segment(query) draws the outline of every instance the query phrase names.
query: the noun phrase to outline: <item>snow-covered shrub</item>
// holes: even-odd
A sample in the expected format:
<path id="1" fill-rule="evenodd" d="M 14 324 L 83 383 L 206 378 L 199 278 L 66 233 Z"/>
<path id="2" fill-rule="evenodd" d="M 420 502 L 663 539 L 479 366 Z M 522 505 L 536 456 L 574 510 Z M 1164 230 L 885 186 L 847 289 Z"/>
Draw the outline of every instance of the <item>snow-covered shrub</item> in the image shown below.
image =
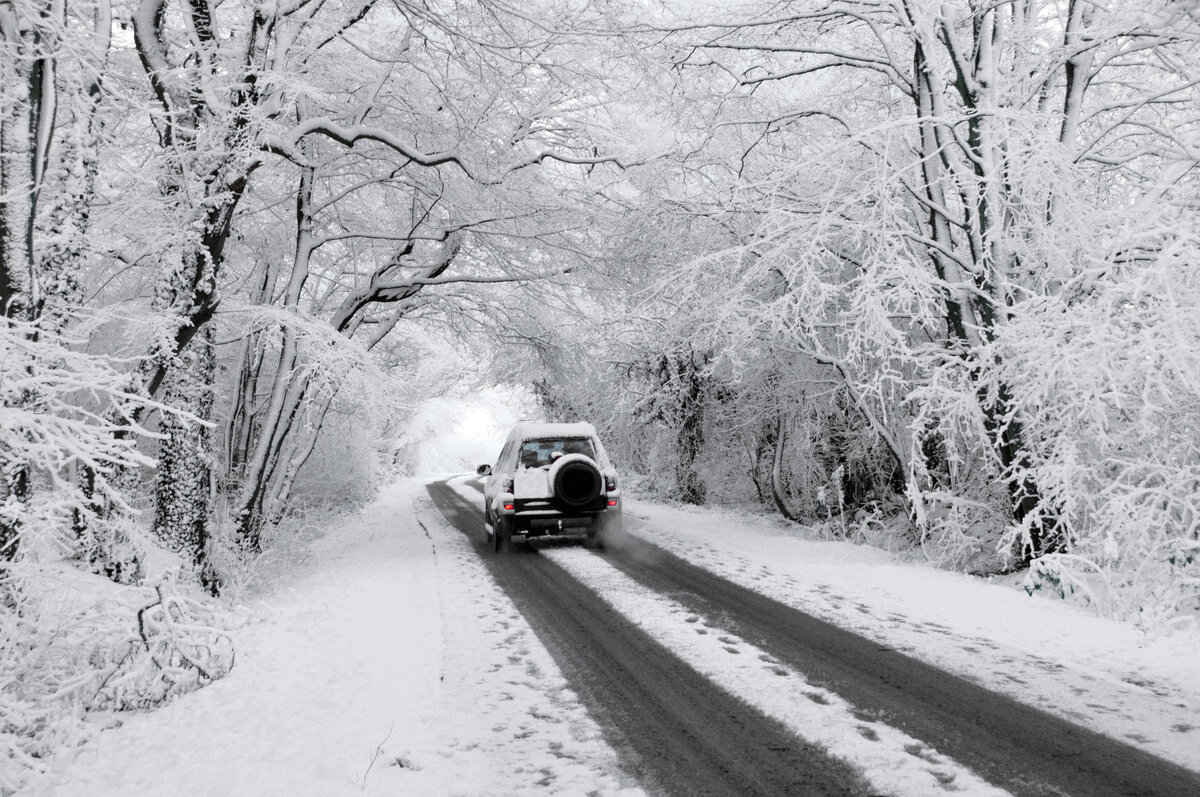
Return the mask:
<path id="1" fill-rule="evenodd" d="M 4 600 L 0 601 L 0 794 L 16 792 L 31 772 L 42 768 L 53 751 L 81 744 L 96 728 L 83 720 L 87 711 L 149 708 L 228 674 L 234 662 L 230 612 L 219 604 L 188 597 L 169 575 L 152 587 L 116 587 L 106 580 L 61 566 L 41 567 L 18 565 L 0 571 L 4 584 Z"/>
<path id="2" fill-rule="evenodd" d="M 909 460 L 911 475 L 908 487 L 916 534 L 923 554 L 936 565 L 969 572 L 994 572 L 1012 565 L 1012 555 L 1004 536 L 1011 523 L 1011 505 L 1003 480 L 1002 468 L 989 443 L 983 411 L 966 363 L 944 358 L 939 364 L 927 363 L 920 369 L 921 379 L 907 395 L 907 406 L 912 410 Z"/>
<path id="3" fill-rule="evenodd" d="M 95 652 L 91 662 L 103 675 L 87 707 L 124 709 L 149 707 L 198 688 L 227 675 L 234 663 L 233 637 L 220 625 L 222 614 L 213 604 L 203 602 L 181 593 L 170 576 L 153 586 L 154 597 L 136 612 L 136 638 L 128 636 L 105 650 Z"/>
<path id="4" fill-rule="evenodd" d="M 294 508 L 280 523 L 265 527 L 261 540 L 261 552 L 248 552 L 236 538 L 233 526 L 225 519 L 216 521 L 206 551 L 206 564 L 219 582 L 222 600 L 234 605 L 242 605 L 255 597 L 278 587 L 284 578 L 293 578 L 311 564 L 311 543 L 325 529 L 330 527 L 344 515 L 345 508 L 341 506 L 323 507 L 300 507 Z"/>
<path id="5" fill-rule="evenodd" d="M 1032 457 L 1028 470 L 1044 492 L 1040 512 L 1066 526 L 1068 554 L 1045 557 L 1030 573 L 1030 589 L 1044 583 L 1062 593 L 1083 595 L 1104 613 L 1164 621 L 1200 613 L 1200 579 L 1194 553 L 1200 542 L 1200 379 L 1200 245 L 1180 235 L 1161 245 L 1149 261 L 1111 265 L 1107 271 L 1082 277 L 1055 296 L 1025 303 L 1017 314 L 1021 332 L 1004 341 L 1006 372 L 1018 390 L 1019 410 L 1029 422 Z"/>

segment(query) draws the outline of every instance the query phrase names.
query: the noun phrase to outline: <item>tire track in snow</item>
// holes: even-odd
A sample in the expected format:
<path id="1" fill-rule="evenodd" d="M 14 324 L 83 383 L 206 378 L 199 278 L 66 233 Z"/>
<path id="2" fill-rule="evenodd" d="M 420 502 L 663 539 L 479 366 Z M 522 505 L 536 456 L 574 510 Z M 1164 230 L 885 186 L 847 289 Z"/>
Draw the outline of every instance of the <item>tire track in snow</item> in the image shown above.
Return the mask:
<path id="1" fill-rule="evenodd" d="M 866 719 L 880 719 L 970 768 L 987 780 L 1020 795 L 1178 795 L 1184 797 L 1200 796 L 1200 774 L 1134 747 L 988 689 L 727 580 L 628 533 L 615 540 L 601 556 L 655 593 L 668 595 L 725 631 L 745 639 L 816 684 L 842 696 Z M 465 491 L 481 489 L 472 479 L 461 483 Z"/>
<path id="2" fill-rule="evenodd" d="M 826 748 L 833 755 L 862 770 L 872 785 L 881 793 L 919 797 L 945 791 L 976 795 L 1007 795 L 962 766 L 910 736 L 876 720 L 865 718 L 837 694 L 808 683 L 801 674 L 737 636 L 704 626 L 699 617 L 687 607 L 644 586 L 589 551 L 570 548 L 543 548 L 540 553 L 556 563 L 698 672 L 753 707 L 786 724 L 798 736 Z"/>
<path id="3" fill-rule="evenodd" d="M 494 556 L 483 550 L 481 509 L 445 483 L 428 486 L 433 502 L 449 521 L 473 541 L 495 581 L 503 587 L 547 648 L 583 703 L 602 726 L 628 768 L 653 793 L 687 795 L 866 795 L 875 793 L 850 766 L 825 754 L 818 746 L 799 739 L 783 725 L 718 688 L 606 604 L 563 569 L 528 546 L 519 546 L 511 556 Z"/>

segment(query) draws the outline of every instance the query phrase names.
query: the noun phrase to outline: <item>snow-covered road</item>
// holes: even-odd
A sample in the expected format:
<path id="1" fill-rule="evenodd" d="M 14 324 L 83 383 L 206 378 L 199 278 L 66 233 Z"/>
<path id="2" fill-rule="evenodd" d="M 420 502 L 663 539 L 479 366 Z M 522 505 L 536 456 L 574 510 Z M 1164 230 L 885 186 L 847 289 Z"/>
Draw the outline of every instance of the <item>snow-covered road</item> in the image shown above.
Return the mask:
<path id="1" fill-rule="evenodd" d="M 1036 706 L 1200 772 L 1200 651 L 1193 636 L 1152 637 L 1045 600 L 1029 600 L 1010 584 L 991 584 L 906 563 L 875 549 L 805 539 L 775 520 L 630 502 L 627 525 L 643 542 L 604 554 L 551 544 L 505 561 L 484 554 L 473 518 L 479 495 L 473 480 L 459 477 L 438 490 L 463 507 L 463 531 L 448 523 L 420 482 L 396 484 L 353 521 L 329 530 L 283 589 L 261 596 L 256 619 L 239 631 L 239 662 L 228 678 L 152 713 L 123 715 L 121 726 L 100 733 L 74 755 L 65 752 L 25 792 L 40 795 L 384 795 L 634 794 L 686 790 L 650 764 L 608 709 L 594 708 L 604 680 L 581 680 L 530 611 L 498 573 L 514 566 L 557 572 L 554 589 L 577 590 L 610 616 L 613 628 L 636 628 L 670 659 L 671 678 L 699 678 L 698 691 L 719 686 L 738 707 L 725 714 L 764 716 L 794 737 L 748 759 L 748 769 L 763 768 L 777 752 L 832 757 L 831 778 L 844 778 L 845 793 L 927 794 L 945 788 L 969 794 L 996 793 L 997 777 L 978 761 L 926 740 L 922 728 L 861 704 L 770 634 L 755 629 L 744 610 L 697 604 L 675 575 L 715 580 L 756 600 L 773 599 L 864 635 L 874 647 L 902 651 L 995 691 L 1009 691 Z M 1012 762 L 1014 775 L 999 785 L 1018 794 L 1043 791 L 1038 778 L 1022 781 L 1022 763 Z M 1182 781 L 1146 787 L 1163 794 L 1200 790 L 1200 776 L 1184 774 Z M 800 793 L 831 793 L 827 785 L 802 787 Z M 682 702 L 682 695 L 665 694 L 660 703 Z M 664 569 L 649 551 L 675 565 Z"/>
<path id="2" fill-rule="evenodd" d="M 729 540 L 744 557 L 759 553 L 753 518 L 723 519 L 721 534 L 675 556 L 643 540 L 690 524 L 686 515 L 672 524 L 643 523 L 636 515 L 628 524 L 638 536 L 618 542 L 603 556 L 549 540 L 518 548 L 515 557 L 494 559 L 493 576 L 505 587 L 558 658 L 561 648 L 586 647 L 592 668 L 605 668 L 609 653 L 581 634 L 563 637 L 545 618 L 554 614 L 526 597 L 531 581 L 546 580 L 562 595 L 569 584 L 554 571 L 562 569 L 596 602 L 605 603 L 670 651 L 670 655 L 747 705 L 742 721 L 751 724 L 759 714 L 779 719 L 800 741 L 826 749 L 831 757 L 849 763 L 869 784 L 868 793 L 929 794 L 945 790 L 978 794 L 997 793 L 997 785 L 1018 794 L 1198 793 L 1200 777 L 1127 744 L 1118 733 L 1105 736 L 1058 717 L 1066 706 L 1015 701 L 979 684 L 980 646 L 1008 663 L 1017 651 L 976 636 L 960 641 L 952 628 L 917 616 L 911 626 L 961 645 L 956 676 L 897 650 L 876 633 L 853 634 L 716 575 L 686 560 L 711 551 L 713 539 Z M 1035 666 L 1045 667 L 1053 682 L 1090 684 L 1071 694 L 1094 709 L 1120 714 L 1106 685 L 1042 656 L 1031 666 L 1009 667 L 1033 679 Z M 478 539 L 478 494 L 472 481 L 458 482 L 454 500 L 445 486 L 431 485 L 435 503 L 461 531 Z M 1188 707 L 1152 700 L 1138 707 L 1143 729 L 1155 724 L 1170 740 L 1189 731 L 1161 727 L 1167 715 L 1182 721 L 1195 716 Z M 635 721 L 612 733 L 618 743 L 634 749 L 645 769 L 658 751 Z M 853 611 L 870 626 L 891 625 L 907 607 L 902 603 L 852 603 Z M 732 766 L 717 793 L 778 792 L 785 790 L 786 779 L 762 790 L 754 781 L 741 782 Z M 588 702 L 597 714 L 623 715 L 606 704 L 622 699 L 614 692 Z M 762 556 L 755 563 L 750 582 L 760 581 L 778 561 Z M 752 757 L 753 750 L 731 750 L 732 740 L 707 755 Z M 572 668 L 569 658 L 562 665 L 572 680 L 587 680 L 589 668 Z M 938 571 L 909 567 L 938 582 Z M 731 580 L 746 580 L 745 568 L 734 568 Z M 1031 686 L 1023 697 L 1037 697 L 1043 690 Z M 684 732 L 702 743 L 704 735 L 692 729 Z M 1027 607 L 1038 604 L 1009 591 Z M 811 793 L 836 793 L 829 784 Z M 711 722 L 727 720 L 715 709 Z M 695 783 L 676 792 L 695 792 Z M 798 757 L 785 748 L 783 759 Z M 664 678 L 661 689 L 674 688 Z"/>

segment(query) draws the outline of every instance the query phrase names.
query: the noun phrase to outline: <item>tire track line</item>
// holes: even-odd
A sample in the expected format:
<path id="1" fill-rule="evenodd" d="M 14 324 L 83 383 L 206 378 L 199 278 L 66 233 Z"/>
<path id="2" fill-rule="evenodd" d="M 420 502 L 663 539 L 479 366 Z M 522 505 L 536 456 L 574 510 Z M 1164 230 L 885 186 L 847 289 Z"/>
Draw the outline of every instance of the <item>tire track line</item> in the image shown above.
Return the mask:
<path id="1" fill-rule="evenodd" d="M 642 585 L 589 551 L 572 548 L 544 549 L 542 553 L 600 596 L 602 600 L 662 644 L 693 669 L 739 699 L 787 725 L 797 735 L 828 750 L 830 754 L 863 771 L 866 778 L 881 793 L 919 797 L 944 791 L 973 795 L 1006 795 L 1006 791 L 991 785 L 965 767 L 910 736 L 878 720 L 865 718 L 837 694 L 809 684 L 799 672 L 784 665 L 761 649 L 732 634 L 708 629 L 691 609 Z"/>
<path id="2" fill-rule="evenodd" d="M 783 725 L 712 684 L 545 556 L 524 545 L 508 556 L 495 556 L 483 550 L 481 508 L 446 483 L 429 485 L 432 501 L 450 523 L 472 539 L 493 578 L 506 591 L 550 653 L 580 699 L 600 725 L 625 766 L 649 791 L 670 795 L 864 795 L 876 794 L 852 767 L 827 755 L 819 746 L 803 741 Z"/>

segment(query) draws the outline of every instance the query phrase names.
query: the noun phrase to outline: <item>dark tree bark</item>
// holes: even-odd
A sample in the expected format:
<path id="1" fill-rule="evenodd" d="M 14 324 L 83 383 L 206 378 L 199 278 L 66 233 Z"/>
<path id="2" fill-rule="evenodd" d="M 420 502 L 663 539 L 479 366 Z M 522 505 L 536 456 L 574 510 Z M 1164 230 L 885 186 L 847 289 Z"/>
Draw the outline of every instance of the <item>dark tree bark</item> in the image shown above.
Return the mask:
<path id="1" fill-rule="evenodd" d="M 50 155 L 57 102 L 55 79 L 55 54 L 65 6 L 51 0 L 41 0 L 20 11 L 36 13 L 32 17 L 19 12 L 12 0 L 0 0 L 0 81 L 8 93 L 6 105 L 0 109 L 0 313 L 0 324 L 11 319 L 24 322 L 34 321 L 41 302 L 41 285 L 35 248 L 35 226 L 40 191 Z M 29 500 L 30 480 L 29 463 L 16 460 L 0 448 L 0 561 L 12 560 L 17 554 L 21 529 L 22 507 Z M 22 404 L 37 401 L 35 396 L 18 397 Z"/>
<path id="2" fill-rule="evenodd" d="M 134 17 L 135 43 L 144 71 L 161 108 L 158 125 L 164 165 L 160 181 L 164 196 L 176 204 L 180 217 L 199 230 L 198 241 L 183 241 L 174 252 L 174 266 L 162 270 L 151 307 L 167 320 L 168 327 L 150 352 L 141 370 L 143 393 L 153 398 L 166 386 L 162 398 L 167 405 L 210 420 L 214 372 L 210 323 L 220 302 L 218 283 L 235 213 L 257 162 L 248 156 L 251 110 L 259 101 L 253 69 L 266 46 L 262 17 L 256 12 L 247 33 L 242 82 L 229 93 L 229 107 L 209 107 L 203 86 L 220 80 L 221 59 L 208 3 L 185 3 L 187 42 L 179 46 L 167 32 L 167 0 L 142 0 Z M 204 554 L 211 529 L 212 439 L 207 428 L 184 424 L 176 418 L 164 420 L 161 471 L 156 486 L 155 532 L 179 550 L 187 552 L 203 573 L 207 572 Z M 219 158 L 196 150 L 203 130 L 225 147 Z M 172 66 L 172 48 L 182 46 L 191 55 L 183 69 Z"/>
<path id="3" fill-rule="evenodd" d="M 209 525 L 212 512 L 212 460 L 211 427 L 204 423 L 212 420 L 215 359 L 211 324 L 201 330 L 186 351 L 179 355 L 164 386 L 162 400 L 171 407 L 187 411 L 201 422 L 191 421 L 172 414 L 164 415 L 161 430 L 165 437 L 160 443 L 158 473 L 155 490 L 154 532 L 168 547 L 187 556 L 188 560 L 199 566 L 202 580 L 210 587 L 216 586 L 206 555 L 210 536 Z"/>
<path id="4" fill-rule="evenodd" d="M 705 501 L 707 489 L 703 479 L 698 470 L 698 461 L 704 448 L 704 419 L 705 381 L 701 365 L 697 364 L 695 353 L 686 356 L 663 357 L 661 367 L 663 375 L 669 380 L 675 392 L 673 414 L 676 445 L 675 479 L 679 499 L 687 503 L 702 505 Z"/>

